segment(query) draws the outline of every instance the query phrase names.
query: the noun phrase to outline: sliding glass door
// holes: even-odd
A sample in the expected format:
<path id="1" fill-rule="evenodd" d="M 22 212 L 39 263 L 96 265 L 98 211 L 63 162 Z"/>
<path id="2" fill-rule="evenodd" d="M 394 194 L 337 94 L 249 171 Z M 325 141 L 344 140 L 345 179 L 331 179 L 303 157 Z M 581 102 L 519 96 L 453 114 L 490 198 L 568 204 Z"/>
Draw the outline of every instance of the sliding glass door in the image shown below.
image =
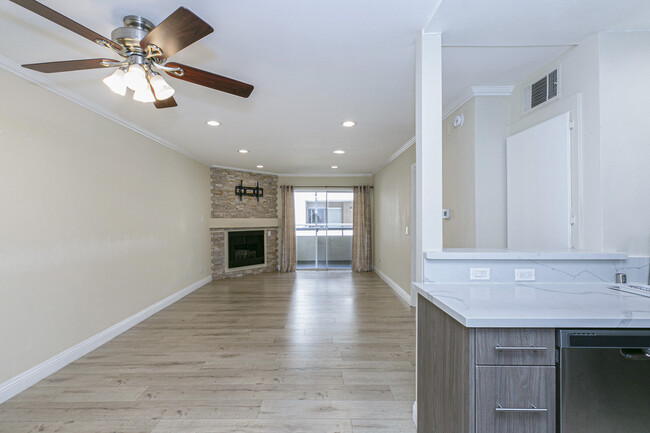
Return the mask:
<path id="1" fill-rule="evenodd" d="M 297 265 L 297 269 L 351 269 L 352 211 L 352 190 L 337 189 L 333 191 L 295 190 L 295 208 Z"/>

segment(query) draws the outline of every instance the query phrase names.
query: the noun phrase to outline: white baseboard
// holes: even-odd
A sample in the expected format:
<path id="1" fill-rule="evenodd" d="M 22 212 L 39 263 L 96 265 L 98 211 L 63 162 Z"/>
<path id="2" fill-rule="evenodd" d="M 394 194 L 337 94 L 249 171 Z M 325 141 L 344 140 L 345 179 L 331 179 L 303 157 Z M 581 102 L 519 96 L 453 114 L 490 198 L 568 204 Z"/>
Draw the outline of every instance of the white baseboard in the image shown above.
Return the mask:
<path id="1" fill-rule="evenodd" d="M 0 403 L 2 403 L 83 356 L 92 351 L 156 313 L 212 281 L 212 277 L 208 276 L 127 318 L 116 324 L 87 339 L 18 375 L 0 384 Z"/>
<path id="2" fill-rule="evenodd" d="M 416 400 L 413 404 L 412 416 L 413 422 L 417 428 L 417 402 Z"/>
<path id="3" fill-rule="evenodd" d="M 411 303 L 411 299 L 410 295 L 393 280 L 384 273 L 378 269 L 374 269 L 375 273 L 388 285 L 408 304 L 412 306 Z"/>

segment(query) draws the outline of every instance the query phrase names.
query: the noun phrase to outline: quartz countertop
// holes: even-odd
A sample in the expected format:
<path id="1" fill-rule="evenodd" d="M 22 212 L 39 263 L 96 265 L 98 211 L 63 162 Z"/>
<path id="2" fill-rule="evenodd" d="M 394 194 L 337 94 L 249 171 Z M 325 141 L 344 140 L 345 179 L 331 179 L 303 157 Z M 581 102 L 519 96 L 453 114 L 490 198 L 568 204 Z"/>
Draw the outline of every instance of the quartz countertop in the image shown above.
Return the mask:
<path id="1" fill-rule="evenodd" d="M 466 327 L 495 327 L 504 328 L 525 327 L 548 328 L 650 328 L 650 291 L 645 296 L 629 293 L 626 286 L 601 283 L 592 283 L 582 284 L 572 283 L 562 284 L 524 283 L 512 284 L 444 283 L 414 283 L 418 293 Z"/>
<path id="2" fill-rule="evenodd" d="M 424 252 L 425 259 L 436 260 L 623 260 L 627 259 L 627 253 L 611 252 L 597 252 L 581 250 L 571 250 L 573 249 L 561 250 L 538 251 L 530 250 L 494 249 L 447 248 L 439 252 Z"/>

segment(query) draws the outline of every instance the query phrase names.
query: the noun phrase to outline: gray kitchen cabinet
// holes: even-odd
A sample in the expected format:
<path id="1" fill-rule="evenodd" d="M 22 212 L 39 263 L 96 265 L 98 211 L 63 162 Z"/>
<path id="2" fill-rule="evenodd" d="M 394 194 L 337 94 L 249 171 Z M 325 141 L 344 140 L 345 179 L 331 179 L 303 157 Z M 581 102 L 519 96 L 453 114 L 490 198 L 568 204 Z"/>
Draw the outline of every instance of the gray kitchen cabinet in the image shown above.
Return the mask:
<path id="1" fill-rule="evenodd" d="M 423 433 L 553 433 L 555 429 L 555 396 L 554 329 L 508 328 L 467 328 L 420 295 L 418 299 L 417 410 L 417 432 Z"/>

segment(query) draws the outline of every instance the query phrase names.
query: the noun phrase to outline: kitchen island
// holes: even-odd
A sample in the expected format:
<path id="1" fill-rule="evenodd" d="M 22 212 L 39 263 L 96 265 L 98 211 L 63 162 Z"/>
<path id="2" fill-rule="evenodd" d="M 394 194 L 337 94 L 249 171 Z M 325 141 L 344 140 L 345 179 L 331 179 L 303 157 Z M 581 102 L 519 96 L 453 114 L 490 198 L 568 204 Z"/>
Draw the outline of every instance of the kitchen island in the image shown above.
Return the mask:
<path id="1" fill-rule="evenodd" d="M 414 285 L 418 290 L 417 418 L 418 432 L 471 433 L 551 433 L 556 431 L 556 329 L 564 328 L 583 329 L 650 329 L 650 293 L 639 284 L 637 289 L 631 286 L 602 283 L 534 283 L 530 284 L 426 283 Z"/>

